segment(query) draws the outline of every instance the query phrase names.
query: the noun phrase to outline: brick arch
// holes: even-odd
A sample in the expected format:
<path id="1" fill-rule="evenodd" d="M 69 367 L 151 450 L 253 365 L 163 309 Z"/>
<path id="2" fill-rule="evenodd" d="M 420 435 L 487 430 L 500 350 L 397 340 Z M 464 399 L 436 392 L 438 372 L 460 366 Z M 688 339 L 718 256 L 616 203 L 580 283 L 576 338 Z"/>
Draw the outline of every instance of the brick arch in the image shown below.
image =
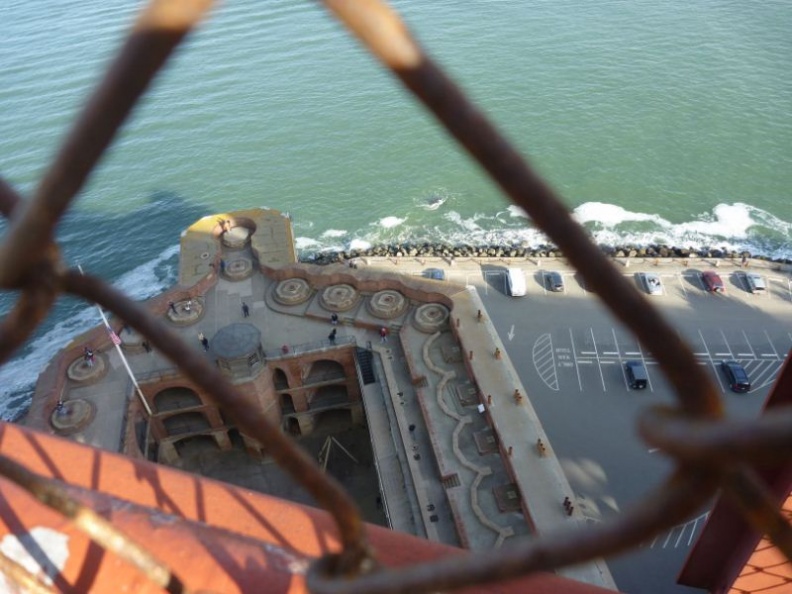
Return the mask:
<path id="1" fill-rule="evenodd" d="M 199 411 L 192 411 L 183 413 L 175 414 L 163 420 L 162 424 L 168 436 L 175 436 L 184 433 L 197 433 L 208 432 L 212 429 L 210 421 L 204 413 Z"/>
<path id="2" fill-rule="evenodd" d="M 344 366 L 341 362 L 331 359 L 318 359 L 310 365 L 305 376 L 305 383 L 320 381 L 324 378 L 331 379 L 338 379 L 346 377 Z"/>
<path id="3" fill-rule="evenodd" d="M 290 386 L 288 374 L 284 370 L 279 367 L 274 367 L 272 372 L 273 382 L 276 390 L 284 389 L 288 389 Z"/>
<path id="4" fill-rule="evenodd" d="M 213 451 L 220 451 L 221 448 L 214 437 L 210 435 L 192 435 L 179 440 L 174 441 L 173 444 L 177 452 L 180 457 L 208 450 Z"/>
<path id="5" fill-rule="evenodd" d="M 281 393 L 279 399 L 280 397 L 281 414 L 290 414 L 295 412 L 295 405 L 294 400 L 290 394 L 286 393 Z"/>
<path id="6" fill-rule="evenodd" d="M 333 384 L 335 385 L 323 386 L 318 388 L 312 392 L 309 401 L 309 408 L 313 409 L 330 407 L 350 403 L 349 392 L 346 385 L 340 384 Z"/>
<path id="7" fill-rule="evenodd" d="M 355 420 L 352 411 L 348 408 L 336 408 L 334 409 L 319 412 L 315 415 L 314 422 L 314 429 L 322 428 L 335 429 L 346 426 L 351 426 Z"/>
<path id="8" fill-rule="evenodd" d="M 153 400 L 155 412 L 160 413 L 175 410 L 200 406 L 204 404 L 199 395 L 196 391 L 190 388 L 182 386 L 171 386 L 160 391 L 154 396 Z"/>

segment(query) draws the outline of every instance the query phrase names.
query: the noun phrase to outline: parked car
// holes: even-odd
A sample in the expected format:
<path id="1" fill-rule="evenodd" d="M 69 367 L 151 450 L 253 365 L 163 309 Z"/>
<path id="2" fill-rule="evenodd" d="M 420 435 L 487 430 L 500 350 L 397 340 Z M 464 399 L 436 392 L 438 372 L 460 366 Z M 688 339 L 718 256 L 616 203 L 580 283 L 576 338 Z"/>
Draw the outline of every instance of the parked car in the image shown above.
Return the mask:
<path id="1" fill-rule="evenodd" d="M 701 274 L 702 282 L 707 291 L 711 292 L 724 293 L 725 291 L 725 286 L 719 275 L 713 271 L 706 271 Z"/>
<path id="2" fill-rule="evenodd" d="M 551 271 L 544 274 L 547 287 L 550 291 L 556 292 L 560 292 L 564 291 L 564 284 L 563 277 L 560 272 L 556 271 Z"/>
<path id="3" fill-rule="evenodd" d="M 641 280 L 646 291 L 649 295 L 659 295 L 663 294 L 663 287 L 659 275 L 652 273 L 638 273 Z"/>
<path id="4" fill-rule="evenodd" d="M 507 291 L 510 296 L 523 296 L 526 294 L 527 286 L 525 275 L 522 269 L 516 268 L 507 268 Z"/>
<path id="5" fill-rule="evenodd" d="M 443 269 L 437 268 L 429 268 L 423 272 L 424 277 L 436 280 L 441 280 L 439 281 L 445 280 L 445 273 Z"/>
<path id="6" fill-rule="evenodd" d="M 766 284 L 762 276 L 756 273 L 744 273 L 744 278 L 746 286 L 749 292 L 754 293 L 764 293 L 766 290 Z"/>
<path id="7" fill-rule="evenodd" d="M 751 384 L 746 371 L 738 362 L 731 360 L 733 361 L 721 361 L 721 367 L 727 379 L 730 388 L 733 392 L 740 393 L 748 392 L 751 388 Z"/>
<path id="8" fill-rule="evenodd" d="M 628 385 L 633 389 L 645 389 L 648 384 L 648 376 L 644 364 L 640 361 L 627 361 L 625 364 L 625 369 Z"/>

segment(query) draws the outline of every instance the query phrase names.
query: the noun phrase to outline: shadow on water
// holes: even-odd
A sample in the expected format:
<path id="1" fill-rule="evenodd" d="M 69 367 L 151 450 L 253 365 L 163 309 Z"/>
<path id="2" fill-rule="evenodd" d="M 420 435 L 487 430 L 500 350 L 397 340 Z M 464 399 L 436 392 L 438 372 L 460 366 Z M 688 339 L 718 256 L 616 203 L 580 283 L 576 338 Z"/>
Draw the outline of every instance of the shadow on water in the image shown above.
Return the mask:
<path id="1" fill-rule="evenodd" d="M 177 192 L 168 190 L 152 191 L 146 203 L 136 210 L 116 214 L 112 213 L 81 210 L 78 206 L 64 215 L 55 232 L 65 263 L 69 266 L 82 265 L 85 271 L 117 286 L 135 300 L 153 296 L 159 288 L 165 289 L 176 281 L 177 275 L 179 233 L 208 212 L 202 205 L 193 204 Z M 15 353 L 15 360 L 24 358 L 24 362 L 11 360 L 0 371 L 4 386 L 0 393 L 5 411 L 18 411 L 30 397 L 35 379 L 54 352 L 66 344 L 71 337 L 95 325 L 100 320 L 84 312 L 89 306 L 83 300 L 61 296 L 25 345 Z M 18 292 L 4 291 L 0 293 L 0 316 L 5 316 L 14 305 Z M 0 238 L 4 238 L 9 226 L 6 220 L 0 216 Z"/>

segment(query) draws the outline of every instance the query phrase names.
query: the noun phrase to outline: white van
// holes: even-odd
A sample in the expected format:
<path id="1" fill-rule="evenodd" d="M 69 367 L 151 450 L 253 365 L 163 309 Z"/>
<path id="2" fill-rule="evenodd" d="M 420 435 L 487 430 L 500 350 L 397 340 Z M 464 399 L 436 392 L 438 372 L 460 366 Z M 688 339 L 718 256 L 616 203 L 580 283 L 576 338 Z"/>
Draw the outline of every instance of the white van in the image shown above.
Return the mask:
<path id="1" fill-rule="evenodd" d="M 525 275 L 522 269 L 516 268 L 507 268 L 507 290 L 509 295 L 514 297 L 519 296 L 525 296 L 527 287 Z"/>

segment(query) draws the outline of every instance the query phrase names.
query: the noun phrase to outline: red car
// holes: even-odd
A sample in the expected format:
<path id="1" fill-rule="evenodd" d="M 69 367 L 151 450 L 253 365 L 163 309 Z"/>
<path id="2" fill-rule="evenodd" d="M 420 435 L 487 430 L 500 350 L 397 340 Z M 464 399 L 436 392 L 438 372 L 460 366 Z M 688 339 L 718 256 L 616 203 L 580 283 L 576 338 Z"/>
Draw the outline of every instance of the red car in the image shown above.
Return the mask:
<path id="1" fill-rule="evenodd" d="M 707 291 L 721 293 L 725 292 L 725 286 L 719 275 L 713 271 L 704 271 L 701 276 L 702 281 Z"/>

